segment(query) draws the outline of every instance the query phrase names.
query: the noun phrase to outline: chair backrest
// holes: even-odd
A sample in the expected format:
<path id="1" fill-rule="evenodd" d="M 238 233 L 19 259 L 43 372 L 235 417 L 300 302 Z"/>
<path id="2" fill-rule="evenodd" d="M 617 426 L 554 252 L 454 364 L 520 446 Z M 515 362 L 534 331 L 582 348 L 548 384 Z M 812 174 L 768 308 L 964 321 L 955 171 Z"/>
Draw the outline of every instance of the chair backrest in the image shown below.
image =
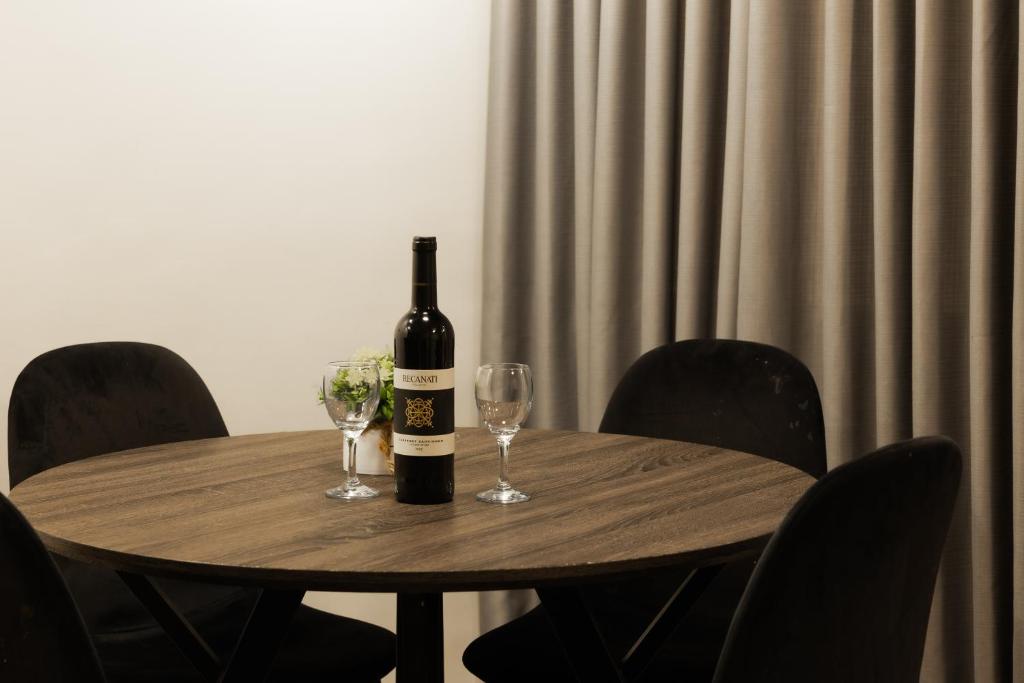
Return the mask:
<path id="1" fill-rule="evenodd" d="M 50 467 L 109 452 L 192 439 L 227 436 L 227 430 L 216 403 L 198 373 L 178 355 L 161 346 L 132 342 L 100 342 L 63 347 L 40 355 L 26 366 L 14 384 L 8 412 L 8 451 L 11 486 Z M 62 558 L 55 559 L 89 629 L 94 633 L 111 630 L 156 629 L 155 622 L 112 570 Z M 158 582 L 180 610 L 187 614 L 242 595 L 239 588 L 163 580 Z"/>
<path id="2" fill-rule="evenodd" d="M 819 478 L 826 470 L 825 434 L 819 394 L 811 372 L 797 359 L 779 348 L 747 341 L 698 339 L 677 342 L 653 349 L 639 358 L 627 371 L 611 395 L 599 431 L 697 442 L 753 453 L 791 465 Z"/>
<path id="3" fill-rule="evenodd" d="M 60 464 L 108 452 L 186 440 L 228 435 L 215 401 L 197 372 L 182 358 L 164 347 L 134 342 L 103 342 L 63 347 L 41 355 L 27 365 L 16 380 L 10 400 L 8 419 L 8 454 L 11 486 L 38 472 Z"/>
<path id="4" fill-rule="evenodd" d="M 102 682 L 104 678 L 95 650 L 74 603 L 56 566 L 29 523 L 6 497 L 0 494 L 0 681 L 23 681 L 83 683 Z"/>
<path id="5" fill-rule="evenodd" d="M 960 481 L 961 457 L 957 444 L 943 437 L 925 437 L 888 446 L 829 472 L 805 493 L 782 523 L 762 555 L 733 619 L 714 678 L 715 683 L 766 681 L 852 683 L 856 681 L 917 683 L 935 580 Z"/>

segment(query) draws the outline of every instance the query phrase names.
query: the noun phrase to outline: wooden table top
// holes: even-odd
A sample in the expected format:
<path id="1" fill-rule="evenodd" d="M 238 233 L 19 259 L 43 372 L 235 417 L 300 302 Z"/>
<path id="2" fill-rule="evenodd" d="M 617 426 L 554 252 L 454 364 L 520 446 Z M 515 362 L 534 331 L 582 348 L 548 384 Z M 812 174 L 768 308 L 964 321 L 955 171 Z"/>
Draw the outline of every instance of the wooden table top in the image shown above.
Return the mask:
<path id="1" fill-rule="evenodd" d="M 343 481 L 339 431 L 288 432 L 182 442 L 99 456 L 47 470 L 17 485 L 11 497 L 39 533 L 48 548 L 59 554 L 129 572 L 293 589 L 389 592 L 480 590 L 582 582 L 670 566 L 696 566 L 739 555 L 762 546 L 813 478 L 791 467 L 752 455 L 698 444 L 607 434 L 525 429 L 512 441 L 511 483 L 534 496 L 531 502 L 504 507 L 474 501 L 475 492 L 492 487 L 498 466 L 494 438 L 482 429 L 458 429 L 455 500 L 449 504 L 416 507 L 395 502 L 389 477 L 361 476 L 364 481 L 383 490 L 381 497 L 363 502 L 326 499 L 324 490 Z"/>

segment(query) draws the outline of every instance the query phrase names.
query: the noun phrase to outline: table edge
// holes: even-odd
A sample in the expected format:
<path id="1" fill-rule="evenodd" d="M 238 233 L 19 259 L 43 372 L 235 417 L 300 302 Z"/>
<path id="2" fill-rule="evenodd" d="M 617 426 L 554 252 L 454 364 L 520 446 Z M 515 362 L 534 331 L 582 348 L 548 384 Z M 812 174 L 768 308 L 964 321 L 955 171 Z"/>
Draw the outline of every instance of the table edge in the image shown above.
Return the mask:
<path id="1" fill-rule="evenodd" d="M 49 551 L 63 557 L 112 570 L 149 576 L 229 585 L 288 590 L 309 590 L 331 592 L 381 593 L 482 591 L 598 583 L 633 578 L 655 572 L 713 565 L 756 554 L 766 545 L 773 532 L 726 545 L 674 554 L 628 560 L 572 566 L 511 570 L 507 569 L 451 572 L 340 572 L 332 570 L 301 570 L 205 564 L 127 554 L 72 542 L 40 532 L 39 537 Z"/>
<path id="2" fill-rule="evenodd" d="M 418 592 L 459 592 L 574 585 L 633 578 L 655 572 L 706 566 L 755 555 L 766 545 L 774 531 L 711 548 L 699 548 L 671 554 L 591 564 L 515 569 L 469 570 L 454 572 L 341 572 L 334 570 L 303 570 L 199 563 L 127 553 L 70 541 L 36 529 L 37 534 L 50 552 L 63 557 L 112 570 L 151 576 L 219 584 L 279 589 L 377 593 Z M 209 441 L 234 438 L 311 434 L 334 431 L 329 429 L 313 429 L 232 435 L 189 441 Z M 174 442 L 99 454 L 95 457 L 119 456 L 182 443 Z M 528 431 L 554 434 L 571 433 L 575 430 L 532 428 Z M 48 471 L 43 469 L 11 489 L 11 496 L 28 481 Z M 734 449 L 723 449 L 759 458 L 764 456 Z M 654 437 L 638 437 L 646 440 L 675 441 Z M 481 429 L 466 425 L 458 430 Z M 798 472 L 797 468 L 775 461 Z"/>

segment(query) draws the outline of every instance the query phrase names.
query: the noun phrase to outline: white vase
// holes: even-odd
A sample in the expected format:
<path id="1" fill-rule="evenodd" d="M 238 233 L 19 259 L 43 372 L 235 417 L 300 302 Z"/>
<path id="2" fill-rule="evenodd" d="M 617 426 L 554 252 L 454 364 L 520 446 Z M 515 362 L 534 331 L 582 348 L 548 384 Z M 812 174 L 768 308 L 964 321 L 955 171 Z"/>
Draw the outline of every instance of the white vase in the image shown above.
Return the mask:
<path id="1" fill-rule="evenodd" d="M 373 475 L 393 475 L 393 464 L 391 440 L 391 423 L 372 425 L 365 430 L 358 441 L 357 450 L 357 473 Z"/>

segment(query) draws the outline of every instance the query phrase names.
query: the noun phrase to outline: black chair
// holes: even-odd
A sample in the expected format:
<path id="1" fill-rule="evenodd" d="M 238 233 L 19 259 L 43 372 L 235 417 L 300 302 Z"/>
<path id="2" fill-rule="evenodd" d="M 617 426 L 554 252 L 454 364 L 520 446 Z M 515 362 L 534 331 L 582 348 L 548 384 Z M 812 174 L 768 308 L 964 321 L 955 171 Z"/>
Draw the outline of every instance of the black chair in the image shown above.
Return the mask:
<path id="1" fill-rule="evenodd" d="M 925 437 L 888 446 L 828 473 L 797 502 L 767 546 L 738 607 L 714 677 L 715 683 L 753 682 L 912 683 L 918 681 L 934 585 L 960 481 L 961 457 L 957 445 L 945 437 Z"/>
<path id="2" fill-rule="evenodd" d="M 179 356 L 160 346 L 130 342 L 108 342 L 70 346 L 46 353 L 31 361 L 16 380 L 9 405 L 9 468 L 12 487 L 31 475 L 54 466 L 108 452 L 185 440 L 227 436 L 227 431 L 214 399 L 195 370 Z M 196 681 L 202 678 L 122 580 L 112 570 L 55 557 L 111 681 Z M 352 681 L 378 681 L 394 667 L 395 636 L 380 627 L 302 606 L 295 612 L 271 672 L 270 681 L 317 680 L 342 677 Z M 164 579 L 152 579 L 225 662 L 229 657 L 258 594 L 252 589 Z"/>
<path id="3" fill-rule="evenodd" d="M 686 340 L 657 348 L 641 356 L 627 371 L 613 393 L 600 426 L 600 431 L 704 443 L 749 452 L 789 464 L 819 478 L 826 470 L 825 434 L 819 394 L 811 373 L 799 360 L 778 348 L 751 342 L 731 340 Z M 697 679 L 710 679 L 735 608 L 753 570 L 754 559 L 729 563 L 714 579 L 653 660 L 643 670 L 641 680 L 679 680 L 680 672 Z M 573 675 L 543 605 L 478 638 L 464 651 L 463 662 L 471 672 L 488 682 L 540 679 L 572 681 Z M 687 574 L 671 572 L 638 580 L 584 588 L 584 600 L 611 653 L 620 661 Z"/>
<path id="4" fill-rule="evenodd" d="M 105 679 L 94 648 L 80 616 L 59 571 L 31 526 L 9 500 L 0 493 L 0 680 L 16 683 L 27 681 L 42 683 L 102 683 Z"/>

